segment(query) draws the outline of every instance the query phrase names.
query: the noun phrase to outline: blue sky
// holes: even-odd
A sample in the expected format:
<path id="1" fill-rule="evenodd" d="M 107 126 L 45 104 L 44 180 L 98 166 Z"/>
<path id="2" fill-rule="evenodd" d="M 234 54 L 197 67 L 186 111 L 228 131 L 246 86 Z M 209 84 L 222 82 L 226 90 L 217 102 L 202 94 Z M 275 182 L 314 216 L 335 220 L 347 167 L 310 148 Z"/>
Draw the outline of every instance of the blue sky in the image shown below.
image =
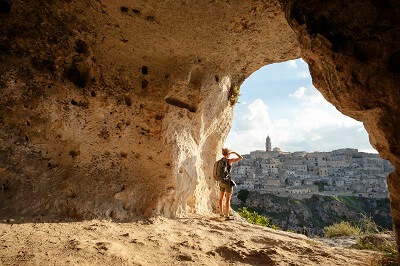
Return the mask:
<path id="1" fill-rule="evenodd" d="M 269 135 L 272 141 L 272 147 L 278 147 L 285 151 L 329 151 L 341 148 L 356 148 L 362 151 L 376 153 L 369 142 L 367 133 L 364 128 L 362 123 L 342 114 L 332 105 L 326 101 L 312 83 L 307 64 L 300 59 L 264 66 L 245 80 L 241 87 L 239 102 L 235 107 L 232 128 L 225 143 L 225 146 L 244 154 L 254 150 L 265 150 L 265 138 Z"/>

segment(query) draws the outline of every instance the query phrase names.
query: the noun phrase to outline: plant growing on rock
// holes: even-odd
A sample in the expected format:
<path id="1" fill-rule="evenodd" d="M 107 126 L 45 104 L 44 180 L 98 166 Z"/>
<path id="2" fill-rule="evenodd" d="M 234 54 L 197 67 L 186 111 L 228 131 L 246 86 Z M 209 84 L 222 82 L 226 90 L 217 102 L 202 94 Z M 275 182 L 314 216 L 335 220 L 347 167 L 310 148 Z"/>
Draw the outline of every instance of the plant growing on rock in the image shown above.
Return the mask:
<path id="1" fill-rule="evenodd" d="M 238 102 L 238 99 L 240 95 L 240 90 L 239 86 L 232 84 L 229 90 L 228 99 L 232 107 L 233 106 Z"/>
<path id="2" fill-rule="evenodd" d="M 254 224 L 264 226 L 277 230 L 279 230 L 280 229 L 276 226 L 270 223 L 269 219 L 267 217 L 263 216 L 256 212 L 255 211 L 251 212 L 245 207 L 237 209 L 239 210 L 239 215 L 245 219 L 249 222 Z"/>

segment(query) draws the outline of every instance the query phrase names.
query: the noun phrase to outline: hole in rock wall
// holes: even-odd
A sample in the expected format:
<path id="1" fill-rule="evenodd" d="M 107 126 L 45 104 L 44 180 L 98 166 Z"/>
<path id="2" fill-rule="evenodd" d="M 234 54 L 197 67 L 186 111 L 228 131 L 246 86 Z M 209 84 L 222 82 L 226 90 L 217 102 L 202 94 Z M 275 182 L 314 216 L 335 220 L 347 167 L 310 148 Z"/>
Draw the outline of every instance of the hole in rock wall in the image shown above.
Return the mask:
<path id="1" fill-rule="evenodd" d="M 280 228 L 310 235 L 322 235 L 324 226 L 336 223 L 341 220 L 355 222 L 363 219 L 361 213 L 374 220 L 378 226 L 391 230 L 392 224 L 390 212 L 386 176 L 394 170 L 390 162 L 380 158 L 369 142 L 368 135 L 362 123 L 344 115 L 328 102 L 313 85 L 307 64 L 301 59 L 265 66 L 248 77 L 241 86 L 238 102 L 235 106 L 232 128 L 224 145 L 243 155 L 244 159 L 233 167 L 233 178 L 237 184 L 231 203 L 236 209 L 242 206 L 261 212 Z"/>

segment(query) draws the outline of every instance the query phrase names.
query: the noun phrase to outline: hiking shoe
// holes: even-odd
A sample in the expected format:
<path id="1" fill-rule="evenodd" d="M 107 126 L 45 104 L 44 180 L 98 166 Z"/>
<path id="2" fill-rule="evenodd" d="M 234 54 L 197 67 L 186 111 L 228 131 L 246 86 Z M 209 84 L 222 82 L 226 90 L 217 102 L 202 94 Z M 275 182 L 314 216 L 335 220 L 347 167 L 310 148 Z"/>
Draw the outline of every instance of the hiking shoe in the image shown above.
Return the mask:
<path id="1" fill-rule="evenodd" d="M 228 216 L 227 215 L 226 220 L 234 220 L 234 217 L 232 216 Z"/>
<path id="2" fill-rule="evenodd" d="M 222 218 L 224 218 L 226 216 L 222 213 L 221 213 L 218 215 Z"/>

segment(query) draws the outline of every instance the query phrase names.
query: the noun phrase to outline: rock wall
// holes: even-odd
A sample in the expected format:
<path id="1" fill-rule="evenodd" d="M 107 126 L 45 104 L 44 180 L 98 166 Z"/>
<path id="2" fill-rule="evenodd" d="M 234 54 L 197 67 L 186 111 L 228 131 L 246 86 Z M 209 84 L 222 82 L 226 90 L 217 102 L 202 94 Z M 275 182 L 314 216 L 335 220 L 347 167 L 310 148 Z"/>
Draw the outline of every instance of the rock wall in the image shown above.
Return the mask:
<path id="1" fill-rule="evenodd" d="M 300 51 L 294 33 L 290 28 L 277 1 L 210 1 L 206 3 L 195 1 L 102 1 L 0 0 L 0 217 L 63 215 L 79 218 L 109 217 L 122 220 L 159 214 L 169 216 L 184 215 L 190 212 L 210 213 L 215 206 L 216 187 L 211 177 L 212 166 L 230 128 L 233 109 L 228 100 L 229 90 L 261 66 L 299 57 Z"/>
<path id="2" fill-rule="evenodd" d="M 281 0 L 282 7 L 291 26 L 296 33 L 302 51 L 301 56 L 309 65 L 314 84 L 323 95 L 329 101 L 341 112 L 363 122 L 369 136 L 371 144 L 379 153 L 382 158 L 390 160 L 395 167 L 395 171 L 387 178 L 390 193 L 391 209 L 398 246 L 400 246 L 400 147 L 400 115 L 399 89 L 400 79 L 400 1 L 395 0 L 383 1 L 326 1 L 310 0 L 306 1 L 288 0 Z"/>
<path id="3" fill-rule="evenodd" d="M 127 219 L 143 215 L 163 214 L 168 216 L 183 215 L 188 212 L 208 213 L 212 210 L 215 188 L 210 176 L 212 165 L 230 127 L 232 110 L 227 98 L 231 85 L 238 85 L 253 72 L 264 65 L 301 57 L 309 64 L 314 84 L 341 112 L 364 122 L 372 144 L 384 159 L 389 159 L 396 169 L 388 178 L 394 227 L 397 235 L 400 229 L 400 191 L 399 92 L 398 88 L 400 67 L 399 0 L 367 1 L 275 0 L 213 0 L 206 3 L 193 0 L 148 2 L 143 1 L 0 0 L 0 188 L 0 216 L 8 216 L 61 214 L 83 218 L 108 216 L 117 219 Z"/>

